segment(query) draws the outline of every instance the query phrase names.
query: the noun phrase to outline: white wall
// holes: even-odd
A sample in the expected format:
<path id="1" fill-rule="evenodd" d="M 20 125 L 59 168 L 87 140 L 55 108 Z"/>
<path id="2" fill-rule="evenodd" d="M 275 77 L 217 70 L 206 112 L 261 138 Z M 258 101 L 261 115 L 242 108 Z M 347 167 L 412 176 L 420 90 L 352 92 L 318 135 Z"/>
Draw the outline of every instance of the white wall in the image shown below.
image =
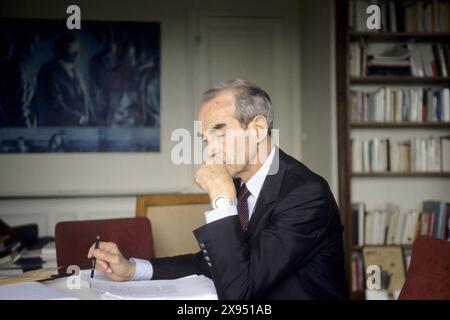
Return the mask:
<path id="1" fill-rule="evenodd" d="M 301 17 L 300 21 L 301 35 L 301 91 L 302 121 L 301 125 L 302 131 L 302 152 L 301 157 L 303 162 L 312 169 L 320 174 L 328 181 L 337 201 L 338 200 L 337 159 L 336 103 L 335 65 L 334 4 L 333 0 L 325 0 L 321 1 L 301 1 Z"/>
<path id="2" fill-rule="evenodd" d="M 284 115 L 279 126 L 291 134 L 292 139 L 283 147 L 327 179 L 332 187 L 337 185 L 333 168 L 334 117 L 332 111 L 334 104 L 334 75 L 333 70 L 334 48 L 332 1 L 302 3 L 300 8 L 296 0 L 238 1 L 130 1 L 77 1 L 82 11 L 82 19 L 140 21 L 161 21 L 161 153 L 131 154 L 112 154 L 4 155 L 0 156 L 0 212 L 0 218 L 13 225 L 38 221 L 41 235 L 53 235 L 55 222 L 70 219 L 88 219 L 133 216 L 135 208 L 135 193 L 150 193 L 199 191 L 192 182 L 192 168 L 173 165 L 170 160 L 170 133 L 177 127 L 193 128 L 192 120 L 196 118 L 192 84 L 192 51 L 189 45 L 193 36 L 191 22 L 197 15 L 260 16 L 283 18 L 291 35 L 287 38 L 293 51 L 287 63 L 294 75 L 290 84 L 296 104 L 290 108 L 303 111 L 291 117 Z M 2 4 L 1 16 L 18 17 L 66 18 L 65 9 L 71 3 L 67 1 L 29 1 L 19 0 Z M 300 85 L 299 74 L 303 64 L 307 64 Z M 299 14 L 303 22 L 300 34 L 298 28 Z M 300 131 L 307 138 L 302 145 Z M 318 27 L 316 19 L 320 19 L 324 23 Z"/>
<path id="3" fill-rule="evenodd" d="M 126 217 L 133 217 L 135 212 L 135 197 L 86 197 L 68 198 L 64 197 L 58 198 L 50 198 L 20 199 L 12 199 L 0 201 L 0 218 L 11 225 L 21 225 L 31 223 L 37 223 L 39 228 L 39 234 L 42 236 L 49 235 L 53 236 L 56 223 L 69 220 L 81 220 L 104 219 Z"/>

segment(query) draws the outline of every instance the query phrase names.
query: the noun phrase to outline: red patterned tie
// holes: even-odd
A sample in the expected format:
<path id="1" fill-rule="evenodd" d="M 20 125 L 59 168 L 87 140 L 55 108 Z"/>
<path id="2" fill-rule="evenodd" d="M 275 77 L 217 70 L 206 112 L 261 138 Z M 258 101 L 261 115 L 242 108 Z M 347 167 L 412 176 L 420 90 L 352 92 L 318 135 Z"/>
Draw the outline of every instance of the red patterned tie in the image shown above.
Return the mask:
<path id="1" fill-rule="evenodd" d="M 243 184 L 240 189 L 238 195 L 238 202 L 237 206 L 238 214 L 241 225 L 244 232 L 246 233 L 249 220 L 248 199 L 250 193 L 245 184 Z"/>

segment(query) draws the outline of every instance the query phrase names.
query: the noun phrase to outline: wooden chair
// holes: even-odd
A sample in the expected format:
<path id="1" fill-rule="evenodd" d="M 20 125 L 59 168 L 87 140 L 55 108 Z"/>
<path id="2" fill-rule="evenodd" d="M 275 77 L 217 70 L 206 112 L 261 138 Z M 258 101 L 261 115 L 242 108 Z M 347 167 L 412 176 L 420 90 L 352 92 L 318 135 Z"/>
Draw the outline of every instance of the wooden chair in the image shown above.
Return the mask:
<path id="1" fill-rule="evenodd" d="M 194 253 L 199 251 L 199 246 L 192 232 L 195 229 L 205 224 L 204 212 L 210 209 L 210 201 L 207 194 L 157 194 L 153 195 L 141 195 L 137 196 L 136 209 L 136 217 L 146 217 L 150 220 L 152 227 L 153 241 L 155 253 L 155 257 L 164 257 L 190 253 Z"/>

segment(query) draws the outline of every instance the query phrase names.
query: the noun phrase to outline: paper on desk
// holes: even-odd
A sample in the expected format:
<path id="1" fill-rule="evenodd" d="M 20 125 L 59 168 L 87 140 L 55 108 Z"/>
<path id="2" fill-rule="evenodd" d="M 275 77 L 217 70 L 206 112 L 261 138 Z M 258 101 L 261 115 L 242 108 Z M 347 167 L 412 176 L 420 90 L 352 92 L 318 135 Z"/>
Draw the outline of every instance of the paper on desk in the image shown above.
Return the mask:
<path id="1" fill-rule="evenodd" d="M 26 283 L 12 284 L 0 286 L 0 300 L 46 300 L 50 299 L 55 300 L 71 300 L 76 298 L 63 292 L 50 288 L 40 283 L 36 282 L 30 282 Z"/>
<path id="2" fill-rule="evenodd" d="M 117 282 L 106 279 L 105 275 L 96 276 L 96 278 L 90 279 L 91 288 L 100 292 L 103 299 L 161 299 L 210 300 L 217 300 L 217 294 L 212 280 L 204 276 L 199 276 L 195 275 L 183 278 L 171 280 L 130 281 L 124 282 Z"/>

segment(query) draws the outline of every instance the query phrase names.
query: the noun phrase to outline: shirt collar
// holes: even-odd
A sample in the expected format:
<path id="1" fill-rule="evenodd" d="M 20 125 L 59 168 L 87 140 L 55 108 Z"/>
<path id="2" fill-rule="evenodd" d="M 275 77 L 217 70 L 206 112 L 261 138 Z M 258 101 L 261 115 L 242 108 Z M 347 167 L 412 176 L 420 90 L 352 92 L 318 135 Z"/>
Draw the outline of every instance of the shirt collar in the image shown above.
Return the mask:
<path id="1" fill-rule="evenodd" d="M 258 198 L 260 192 L 263 184 L 271 166 L 275 152 L 275 147 L 272 147 L 271 151 L 269 155 L 263 164 L 253 176 L 245 183 L 247 188 L 250 192 L 255 198 Z"/>

